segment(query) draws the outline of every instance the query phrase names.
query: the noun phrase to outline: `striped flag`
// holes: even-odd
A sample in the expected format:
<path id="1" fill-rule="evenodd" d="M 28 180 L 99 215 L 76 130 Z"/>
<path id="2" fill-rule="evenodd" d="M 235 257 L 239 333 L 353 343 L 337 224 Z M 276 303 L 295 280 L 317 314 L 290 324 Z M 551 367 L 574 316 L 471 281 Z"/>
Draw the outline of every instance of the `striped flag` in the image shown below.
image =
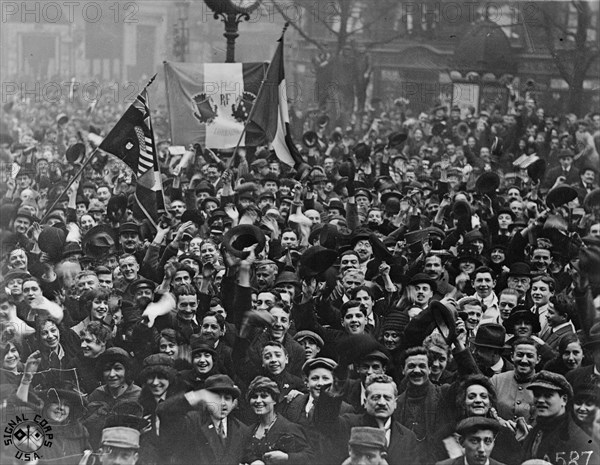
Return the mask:
<path id="1" fill-rule="evenodd" d="M 146 87 L 123 115 L 100 145 L 99 149 L 117 157 L 131 168 L 136 178 L 136 191 L 134 195 L 137 204 L 133 212 L 137 219 L 147 218 L 156 228 L 160 217 L 165 212 L 164 197 L 155 144 L 148 101 L 148 95 Z"/>
<path id="2" fill-rule="evenodd" d="M 292 141 L 289 120 L 289 116 L 284 68 L 284 44 L 283 35 L 278 42 L 278 46 L 272 61 L 268 69 L 266 78 L 254 105 L 254 110 L 250 120 L 259 127 L 267 136 L 279 160 L 293 167 L 298 167 L 302 161 L 301 156 Z"/>
<path id="3" fill-rule="evenodd" d="M 253 146 L 267 144 L 265 134 L 253 124 L 249 124 L 244 133 L 244 128 L 269 64 L 263 63 L 180 63 L 164 62 L 166 90 L 172 142 L 176 145 L 188 146 L 197 143 L 206 148 L 223 149 L 236 147 L 242 134 L 241 146 Z"/>

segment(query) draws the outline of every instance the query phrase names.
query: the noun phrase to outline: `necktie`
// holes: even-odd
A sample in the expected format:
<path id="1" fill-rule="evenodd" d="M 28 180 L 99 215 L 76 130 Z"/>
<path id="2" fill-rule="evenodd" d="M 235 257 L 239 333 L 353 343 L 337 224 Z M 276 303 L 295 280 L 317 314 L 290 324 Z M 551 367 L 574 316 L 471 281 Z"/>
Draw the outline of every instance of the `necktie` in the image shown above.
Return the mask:
<path id="1" fill-rule="evenodd" d="M 535 458 L 537 457 L 537 453 L 542 439 L 543 433 L 540 429 L 537 433 L 532 444 L 532 450 L 531 448 L 532 453 L 532 457 Z"/>
<path id="2" fill-rule="evenodd" d="M 223 420 L 221 420 L 218 425 L 217 429 L 217 433 L 223 443 L 226 438 L 226 436 L 223 424 Z"/>

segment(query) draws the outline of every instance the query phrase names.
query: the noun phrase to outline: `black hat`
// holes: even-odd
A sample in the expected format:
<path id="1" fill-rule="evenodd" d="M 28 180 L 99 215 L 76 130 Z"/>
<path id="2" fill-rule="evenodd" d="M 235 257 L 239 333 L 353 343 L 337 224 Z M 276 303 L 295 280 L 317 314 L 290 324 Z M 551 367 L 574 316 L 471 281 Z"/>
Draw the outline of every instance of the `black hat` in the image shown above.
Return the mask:
<path id="1" fill-rule="evenodd" d="M 107 349 L 103 353 L 99 355 L 98 360 L 96 366 L 101 377 L 104 367 L 108 364 L 120 363 L 124 366 L 126 370 L 130 370 L 131 358 L 128 352 L 123 349 L 119 347 L 111 347 Z"/>
<path id="2" fill-rule="evenodd" d="M 429 284 L 433 292 L 436 292 L 437 288 L 437 284 L 435 280 L 433 279 L 428 275 L 424 273 L 417 273 L 417 274 L 413 276 L 410 280 L 408 284 L 410 285 L 425 284 Z"/>
<path id="3" fill-rule="evenodd" d="M 235 385 L 233 381 L 228 375 L 220 374 L 216 374 L 209 377 L 205 380 L 204 389 L 212 392 L 219 393 L 224 393 L 231 394 L 234 399 L 240 398 L 241 393 L 240 389 Z"/>
<path id="4" fill-rule="evenodd" d="M 244 224 L 236 226 L 228 230 L 223 237 L 222 245 L 233 255 L 239 258 L 245 258 L 248 254 L 248 252 L 244 252 L 244 249 L 255 244 L 258 244 L 255 250 L 255 254 L 257 255 L 264 249 L 266 242 L 266 238 L 262 230 L 258 226 Z"/>
<path id="5" fill-rule="evenodd" d="M 15 219 L 19 217 L 23 217 L 28 219 L 31 223 L 39 222 L 41 220 L 40 219 L 30 213 L 28 209 L 24 208 L 19 208 L 16 213 L 14 217 Z"/>
<path id="6" fill-rule="evenodd" d="M 400 192 L 396 190 L 392 190 L 381 195 L 380 199 L 381 203 L 385 205 L 388 201 L 389 200 L 393 198 L 398 199 L 396 200 L 401 201 L 404 197 L 401 192 Z"/>
<path id="7" fill-rule="evenodd" d="M 345 217 L 346 213 L 346 210 L 344 205 L 342 201 L 339 199 L 333 198 L 335 199 L 331 199 L 327 205 L 325 205 L 326 210 L 333 209 L 338 209 Z"/>
<path id="8" fill-rule="evenodd" d="M 371 148 L 365 143 L 361 142 L 356 145 L 352 149 L 357 159 L 363 161 L 368 160 L 369 157 L 371 152 Z"/>
<path id="9" fill-rule="evenodd" d="M 194 335 L 191 337 L 190 346 L 192 355 L 198 352 L 206 352 L 211 354 L 214 356 L 216 355 L 216 351 L 212 343 L 208 339 L 203 336 L 198 335 Z"/>
<path id="10" fill-rule="evenodd" d="M 82 143 L 76 143 L 68 147 L 66 151 L 66 157 L 69 163 L 75 163 L 81 156 L 85 155 L 86 149 L 85 145 Z"/>
<path id="11" fill-rule="evenodd" d="M 305 339 L 311 339 L 321 348 L 323 348 L 324 344 L 324 342 L 322 338 L 316 333 L 312 331 L 308 330 L 301 330 L 296 333 L 293 338 L 296 342 L 300 342 Z"/>
<path id="12" fill-rule="evenodd" d="M 317 245 L 309 248 L 300 256 L 298 273 L 301 279 L 312 278 L 324 272 L 334 264 L 338 255 L 336 251 Z"/>
<path id="13" fill-rule="evenodd" d="M 572 150 L 568 149 L 564 149 L 560 151 L 558 157 L 560 159 L 569 157 L 574 158 L 574 154 Z"/>
<path id="14" fill-rule="evenodd" d="M 478 177 L 475 184 L 475 189 L 478 193 L 483 194 L 490 194 L 495 193 L 500 185 L 500 176 L 495 172 L 491 171 L 489 172 L 485 172 Z"/>
<path id="15" fill-rule="evenodd" d="M 397 133 L 393 133 L 388 136 L 388 148 L 397 148 L 401 146 L 406 140 L 408 138 L 408 134 L 404 132 L 395 132 Z"/>
<path id="16" fill-rule="evenodd" d="M 583 207 L 587 214 L 592 213 L 593 209 L 600 207 L 600 188 L 596 188 L 585 196 L 583 203 Z"/>
<path id="17" fill-rule="evenodd" d="M 539 158 L 532 163 L 532 164 L 527 167 L 527 172 L 532 181 L 536 182 L 543 179 L 546 169 L 547 164 L 544 159 Z"/>
<path id="18" fill-rule="evenodd" d="M 501 325 L 496 323 L 486 323 L 479 326 L 473 344 L 477 346 L 486 347 L 496 349 L 500 349 L 504 348 L 506 332 L 505 328 Z"/>
<path id="19" fill-rule="evenodd" d="M 131 294 L 135 295 L 136 292 L 141 289 L 151 289 L 153 293 L 157 287 L 156 283 L 146 278 L 140 277 L 132 282 L 128 287 L 131 293 Z"/>
<path id="20" fill-rule="evenodd" d="M 470 261 L 474 262 L 476 268 L 482 265 L 481 257 L 477 252 L 476 246 L 466 244 L 468 245 L 461 246 L 458 251 L 459 255 L 453 259 L 451 263 L 452 267 L 458 269 L 461 262 Z"/>
<path id="21" fill-rule="evenodd" d="M 529 265 L 523 262 L 516 262 L 511 265 L 507 277 L 516 276 L 531 277 L 531 271 Z"/>
<path id="22" fill-rule="evenodd" d="M 64 247 L 67 235 L 65 231 L 59 228 L 46 226 L 41 232 L 38 239 L 39 248 L 50 256 L 59 257 Z"/>
<path id="23" fill-rule="evenodd" d="M 560 185 L 555 187 L 549 191 L 546 197 L 546 205 L 551 208 L 558 207 L 567 204 L 578 197 L 577 191 L 572 187 L 565 185 Z"/>
<path id="24" fill-rule="evenodd" d="M 518 306 L 513 308 L 508 319 L 503 322 L 503 326 L 504 326 L 507 332 L 513 334 L 514 326 L 520 321 L 525 321 L 531 324 L 533 329 L 532 332 L 535 333 L 539 333 L 541 329 L 539 318 L 536 314 L 532 312 L 523 306 Z"/>
<path id="25" fill-rule="evenodd" d="M 82 248 L 85 254 L 91 257 L 99 257 L 114 247 L 117 240 L 115 232 L 113 228 L 104 224 L 100 224 L 90 229 L 84 236 L 82 240 Z"/>
<path id="26" fill-rule="evenodd" d="M 276 174 L 272 173 L 268 173 L 260 180 L 260 184 L 263 185 L 267 182 L 271 181 L 276 183 L 278 186 L 282 183 L 281 182 L 279 178 Z"/>
<path id="27" fill-rule="evenodd" d="M 471 416 L 459 422 L 457 426 L 457 433 L 464 437 L 467 434 L 481 430 L 490 430 L 496 433 L 500 430 L 501 424 L 497 420 L 485 417 Z"/>

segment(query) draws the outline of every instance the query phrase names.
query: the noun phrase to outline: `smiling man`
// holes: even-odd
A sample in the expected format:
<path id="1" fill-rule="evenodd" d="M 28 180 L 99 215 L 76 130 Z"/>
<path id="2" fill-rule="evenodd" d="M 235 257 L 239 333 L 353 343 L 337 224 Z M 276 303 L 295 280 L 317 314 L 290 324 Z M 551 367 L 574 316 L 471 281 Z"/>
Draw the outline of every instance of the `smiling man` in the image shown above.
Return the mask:
<path id="1" fill-rule="evenodd" d="M 591 439 L 573 420 L 572 416 L 567 411 L 567 406 L 573 398 L 573 391 L 571 386 L 562 375 L 543 370 L 537 374 L 527 389 L 533 392 L 534 404 L 537 414 L 536 425 L 529 433 L 523 444 L 523 460 L 538 458 L 548 461 L 553 464 L 561 463 L 562 457 L 580 457 L 580 463 L 598 463 L 600 458 L 598 444 Z"/>
<path id="2" fill-rule="evenodd" d="M 500 313 L 498 305 L 498 299 L 494 292 L 494 288 L 496 284 L 496 280 L 495 275 L 492 269 L 487 267 L 478 267 L 473 274 L 472 285 L 476 292 L 473 296 L 482 302 L 482 305 L 485 309 L 480 323 L 498 323 L 500 320 Z"/>
<path id="3" fill-rule="evenodd" d="M 514 370 L 494 375 L 491 380 L 497 394 L 497 406 L 498 414 L 503 418 L 509 420 L 514 420 L 519 417 L 523 417 L 528 423 L 531 419 L 533 411 L 533 394 L 526 389 L 532 381 L 535 374 L 535 368 L 541 359 L 538 353 L 536 342 L 530 338 L 518 338 L 514 340 L 511 360 L 514 366 Z"/>

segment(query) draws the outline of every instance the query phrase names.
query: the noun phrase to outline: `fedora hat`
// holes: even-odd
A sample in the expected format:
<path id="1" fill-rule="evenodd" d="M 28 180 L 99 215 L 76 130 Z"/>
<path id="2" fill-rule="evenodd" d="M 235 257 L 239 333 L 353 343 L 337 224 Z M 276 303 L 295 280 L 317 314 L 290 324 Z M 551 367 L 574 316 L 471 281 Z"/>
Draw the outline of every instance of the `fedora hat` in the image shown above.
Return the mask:
<path id="1" fill-rule="evenodd" d="M 437 284 L 435 280 L 433 279 L 428 275 L 424 273 L 417 273 L 409 280 L 408 284 L 411 285 L 424 284 L 428 284 L 433 292 L 436 292 L 437 288 Z"/>
<path id="2" fill-rule="evenodd" d="M 546 205 L 550 208 L 559 207 L 567 204 L 578 197 L 577 191 L 572 187 L 565 185 L 560 185 L 555 187 L 549 191 L 546 197 Z"/>
<path id="3" fill-rule="evenodd" d="M 539 158 L 532 163 L 532 164 L 527 167 L 527 172 L 529 177 L 532 181 L 537 182 L 543 178 L 546 170 L 547 165 L 544 159 Z"/>
<path id="4" fill-rule="evenodd" d="M 590 214 L 596 208 L 600 207 L 600 188 L 596 188 L 585 196 L 583 203 L 583 207 L 586 213 Z"/>
<path id="5" fill-rule="evenodd" d="M 76 143 L 67 148 L 66 153 L 66 158 L 69 163 L 74 163 L 84 155 L 85 155 L 86 149 L 85 145 L 82 143 Z"/>
<path id="6" fill-rule="evenodd" d="M 243 259 L 249 255 L 249 253 L 244 251 L 244 249 L 255 244 L 258 244 L 255 250 L 255 254 L 259 254 L 264 248 L 266 243 L 266 239 L 264 233 L 259 227 L 252 225 L 239 225 L 230 229 L 224 234 L 222 243 L 226 250 L 236 257 Z"/>
<path id="7" fill-rule="evenodd" d="M 503 349 L 505 341 L 506 331 L 502 325 L 494 323 L 487 323 L 479 326 L 473 344 L 477 346 L 498 349 Z"/>
<path id="8" fill-rule="evenodd" d="M 456 308 L 448 302 L 436 301 L 431 301 L 429 309 L 434 322 L 438 330 L 446 342 L 449 344 L 453 342 L 456 336 Z"/>
<path id="9" fill-rule="evenodd" d="M 300 256 L 298 273 L 301 279 L 313 278 L 322 273 L 332 266 L 337 259 L 338 253 L 334 250 L 328 249 L 322 246 L 318 245 L 309 248 Z"/>
<path id="10" fill-rule="evenodd" d="M 105 253 L 114 248 L 117 241 L 116 234 L 113 228 L 105 224 L 100 224 L 90 229 L 84 236 L 82 240 L 82 249 L 85 255 L 98 258 Z"/>
<path id="11" fill-rule="evenodd" d="M 387 148 L 397 148 L 403 144 L 407 140 L 408 136 L 408 134 L 404 132 L 397 132 L 390 134 L 388 137 L 388 141 Z"/>
<path id="12" fill-rule="evenodd" d="M 376 234 L 371 233 L 368 238 L 372 248 L 373 252 L 373 256 L 377 259 L 390 265 L 392 265 L 396 263 L 392 253 L 391 253 L 386 245 L 378 238 Z"/>

